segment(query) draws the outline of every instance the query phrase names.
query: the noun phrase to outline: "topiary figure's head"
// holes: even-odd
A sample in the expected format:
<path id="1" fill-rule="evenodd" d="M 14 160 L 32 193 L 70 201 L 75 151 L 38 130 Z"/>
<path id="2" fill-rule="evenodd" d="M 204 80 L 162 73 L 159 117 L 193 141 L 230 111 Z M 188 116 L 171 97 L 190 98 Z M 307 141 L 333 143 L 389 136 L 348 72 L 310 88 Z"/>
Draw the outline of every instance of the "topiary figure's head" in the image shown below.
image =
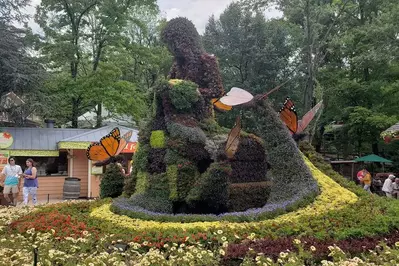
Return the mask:
<path id="1" fill-rule="evenodd" d="M 199 56 L 203 51 L 201 40 L 200 36 L 192 22 L 186 18 L 178 17 L 170 20 L 162 31 L 162 40 L 168 47 L 170 52 L 177 58 L 188 60 L 193 56 Z"/>

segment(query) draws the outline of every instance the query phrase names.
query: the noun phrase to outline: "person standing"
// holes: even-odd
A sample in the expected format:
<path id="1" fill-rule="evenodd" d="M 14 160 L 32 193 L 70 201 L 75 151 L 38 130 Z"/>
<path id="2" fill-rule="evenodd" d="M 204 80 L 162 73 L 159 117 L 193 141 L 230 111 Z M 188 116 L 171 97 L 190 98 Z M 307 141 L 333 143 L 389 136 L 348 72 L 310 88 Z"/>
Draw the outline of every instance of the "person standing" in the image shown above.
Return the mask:
<path id="1" fill-rule="evenodd" d="M 38 186 L 37 177 L 37 170 L 35 166 L 34 168 L 34 163 L 33 159 L 28 158 L 26 162 L 27 169 L 25 171 L 23 175 L 24 177 L 23 198 L 24 204 L 26 205 L 28 204 L 29 196 L 30 195 L 32 196 L 32 200 L 34 205 L 36 205 L 37 201 L 37 190 Z"/>
<path id="2" fill-rule="evenodd" d="M 20 166 L 16 165 L 15 158 L 11 156 L 8 160 L 9 163 L 4 167 L 1 174 L 5 177 L 3 193 L 4 197 L 7 201 L 8 203 L 14 205 L 15 207 L 17 203 L 17 199 L 19 191 L 20 175 L 22 175 L 22 170 Z M 12 204 L 9 195 L 10 191 L 13 195 L 13 201 Z"/>
<path id="3" fill-rule="evenodd" d="M 364 185 L 363 189 L 371 193 L 370 186 L 371 188 L 371 174 L 365 169 L 363 169 L 358 172 L 357 176 L 360 182 L 362 182 Z"/>
<path id="4" fill-rule="evenodd" d="M 388 198 L 392 198 L 393 185 L 393 181 L 394 181 L 396 177 L 394 175 L 390 174 L 385 180 L 382 189 L 382 191 L 385 192 L 385 193 Z"/>

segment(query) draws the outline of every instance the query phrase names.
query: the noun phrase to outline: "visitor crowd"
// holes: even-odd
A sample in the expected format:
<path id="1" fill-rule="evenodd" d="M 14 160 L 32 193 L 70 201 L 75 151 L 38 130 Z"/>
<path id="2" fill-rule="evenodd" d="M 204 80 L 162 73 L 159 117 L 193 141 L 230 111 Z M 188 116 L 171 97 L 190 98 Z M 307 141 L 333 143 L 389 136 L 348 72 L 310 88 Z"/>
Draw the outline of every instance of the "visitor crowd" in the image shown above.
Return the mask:
<path id="1" fill-rule="evenodd" d="M 383 192 L 385 192 L 386 196 L 390 198 L 399 198 L 399 178 L 398 178 L 392 174 L 390 174 L 386 179 L 384 182 L 382 189 Z"/>

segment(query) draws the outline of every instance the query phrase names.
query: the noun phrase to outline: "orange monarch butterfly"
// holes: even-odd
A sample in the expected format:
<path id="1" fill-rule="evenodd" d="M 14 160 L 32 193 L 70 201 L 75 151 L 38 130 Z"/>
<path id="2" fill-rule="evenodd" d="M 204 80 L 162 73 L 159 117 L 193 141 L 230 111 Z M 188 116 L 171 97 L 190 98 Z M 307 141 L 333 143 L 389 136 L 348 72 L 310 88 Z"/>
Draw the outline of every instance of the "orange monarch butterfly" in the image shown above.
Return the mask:
<path id="1" fill-rule="evenodd" d="M 228 136 L 225 149 L 226 154 L 229 159 L 232 159 L 238 148 L 240 136 L 241 128 L 241 120 L 240 116 L 237 116 L 236 121 L 234 126 L 231 130 Z"/>
<path id="2" fill-rule="evenodd" d="M 287 97 L 282 107 L 279 112 L 280 116 L 280 117 L 292 134 L 293 134 L 297 133 L 298 127 L 298 117 L 296 111 L 295 106 L 292 100 L 288 97 Z"/>
<path id="3" fill-rule="evenodd" d="M 298 120 L 297 114 L 296 113 L 295 106 L 291 99 L 288 96 L 285 101 L 283 106 L 280 111 L 280 117 L 287 126 L 290 131 L 292 134 L 296 134 L 303 133 L 303 132 L 313 119 L 314 118 L 316 114 L 322 106 L 322 101 L 321 101 L 310 110 L 303 116 L 301 120 Z"/>
<path id="4" fill-rule="evenodd" d="M 90 144 L 87 150 L 86 155 L 89 160 L 97 161 L 101 161 L 100 165 L 101 164 L 107 164 L 118 155 L 119 155 L 121 151 L 125 148 L 131 137 L 133 132 L 131 131 L 128 132 L 121 137 L 120 135 L 120 131 L 118 127 L 116 127 L 108 134 L 99 140 L 101 141 Z"/>

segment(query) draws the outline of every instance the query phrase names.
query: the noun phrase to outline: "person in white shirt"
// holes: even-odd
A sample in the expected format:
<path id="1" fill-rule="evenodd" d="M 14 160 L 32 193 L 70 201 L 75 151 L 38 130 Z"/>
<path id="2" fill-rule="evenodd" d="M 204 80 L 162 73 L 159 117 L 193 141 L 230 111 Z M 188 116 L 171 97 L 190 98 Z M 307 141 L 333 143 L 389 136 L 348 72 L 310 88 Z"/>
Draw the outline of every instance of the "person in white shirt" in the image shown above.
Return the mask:
<path id="1" fill-rule="evenodd" d="M 22 174 L 22 170 L 20 166 L 15 164 L 15 158 L 11 156 L 8 160 L 9 164 L 6 165 L 3 169 L 1 175 L 2 173 L 3 178 L 5 177 L 3 193 L 5 199 L 10 203 L 11 203 L 11 201 L 9 197 L 9 193 L 12 192 L 13 196 L 13 205 L 16 206 L 19 189 L 18 189 L 20 181 L 20 177 Z"/>
<path id="2" fill-rule="evenodd" d="M 388 198 L 392 198 L 393 185 L 393 181 L 394 181 L 396 177 L 394 175 L 390 174 L 386 179 L 383 185 L 382 190 L 386 195 Z"/>

